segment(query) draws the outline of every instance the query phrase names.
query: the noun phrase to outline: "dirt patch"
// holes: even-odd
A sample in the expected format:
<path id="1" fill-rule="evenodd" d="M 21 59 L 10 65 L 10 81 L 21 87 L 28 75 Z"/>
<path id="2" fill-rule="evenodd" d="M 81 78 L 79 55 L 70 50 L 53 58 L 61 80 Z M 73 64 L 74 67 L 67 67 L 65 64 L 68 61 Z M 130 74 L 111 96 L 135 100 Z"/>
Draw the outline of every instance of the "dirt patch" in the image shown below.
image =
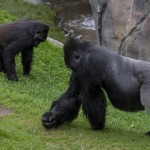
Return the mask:
<path id="1" fill-rule="evenodd" d="M 14 112 L 12 110 L 12 109 L 4 107 L 0 107 L 0 116 L 4 116 L 9 115 Z"/>

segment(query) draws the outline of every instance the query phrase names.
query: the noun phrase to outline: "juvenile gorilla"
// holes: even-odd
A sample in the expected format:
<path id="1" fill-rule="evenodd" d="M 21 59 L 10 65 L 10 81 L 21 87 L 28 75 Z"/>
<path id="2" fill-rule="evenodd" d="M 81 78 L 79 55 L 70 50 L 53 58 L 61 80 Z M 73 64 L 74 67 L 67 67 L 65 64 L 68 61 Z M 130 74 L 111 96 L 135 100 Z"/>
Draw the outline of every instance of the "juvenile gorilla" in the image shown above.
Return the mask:
<path id="1" fill-rule="evenodd" d="M 7 75 L 8 80 L 17 81 L 18 81 L 18 78 L 16 74 L 15 65 L 15 57 L 20 51 L 22 55 L 23 74 L 28 76 L 30 72 L 31 68 L 31 65 L 33 57 L 33 47 L 39 46 L 40 42 L 44 42 L 46 39 L 48 34 L 49 26 L 40 22 L 32 20 L 18 20 L 20 21 L 16 21 L 9 23 L 0 25 L 0 72 L 5 72 Z"/>
<path id="2" fill-rule="evenodd" d="M 52 105 L 51 109 L 47 112 L 43 114 L 42 121 L 43 125 L 47 128 L 57 127 L 66 121 L 74 119 L 78 114 L 81 104 L 84 113 L 89 121 L 94 130 L 101 130 L 105 127 L 106 105 L 106 100 L 102 88 L 106 91 L 113 106 L 121 110 L 129 112 L 135 112 L 146 109 L 150 111 L 150 63 L 144 61 L 131 59 L 131 58 L 124 57 L 103 47 L 91 43 L 86 41 L 71 38 L 65 43 L 64 48 L 64 57 L 66 66 L 72 69 L 72 76 L 70 81 L 70 85 L 68 89 L 64 95 Z M 150 136 L 150 131 L 145 134 Z M 73 115 L 72 110 L 74 113 Z"/>

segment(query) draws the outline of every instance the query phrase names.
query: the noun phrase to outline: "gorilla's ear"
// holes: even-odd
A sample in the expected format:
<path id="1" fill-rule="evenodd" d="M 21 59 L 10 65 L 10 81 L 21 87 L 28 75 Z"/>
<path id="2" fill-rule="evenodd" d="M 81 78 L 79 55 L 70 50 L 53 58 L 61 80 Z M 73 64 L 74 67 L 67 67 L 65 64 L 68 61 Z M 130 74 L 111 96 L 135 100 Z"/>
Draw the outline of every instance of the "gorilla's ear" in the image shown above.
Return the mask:
<path id="1" fill-rule="evenodd" d="M 74 59 L 77 61 L 79 61 L 80 57 L 80 54 L 76 51 L 74 51 Z"/>

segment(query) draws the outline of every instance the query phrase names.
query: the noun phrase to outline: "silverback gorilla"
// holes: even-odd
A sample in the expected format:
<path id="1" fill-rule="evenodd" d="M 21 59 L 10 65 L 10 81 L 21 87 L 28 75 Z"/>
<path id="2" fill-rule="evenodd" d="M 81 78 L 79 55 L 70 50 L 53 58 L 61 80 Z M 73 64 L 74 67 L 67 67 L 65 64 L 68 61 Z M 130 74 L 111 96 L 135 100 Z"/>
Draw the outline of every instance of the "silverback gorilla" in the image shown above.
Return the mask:
<path id="1" fill-rule="evenodd" d="M 16 21 L 9 23 L 0 25 L 0 72 L 5 72 L 7 76 L 8 80 L 17 81 L 18 81 L 18 78 L 16 74 L 15 65 L 15 57 L 20 51 L 22 55 L 23 74 L 28 76 L 30 72 L 31 68 L 31 65 L 33 57 L 33 47 L 39 46 L 40 42 L 44 42 L 46 39 L 48 34 L 49 26 L 40 22 L 32 20 L 18 20 L 20 21 Z"/>
<path id="2" fill-rule="evenodd" d="M 73 38 L 71 38 L 64 44 L 64 59 L 67 67 L 71 68 L 72 72 L 70 81 L 70 85 L 67 91 L 56 101 L 54 101 L 49 111 L 43 114 L 42 119 L 43 126 L 44 126 L 48 129 L 59 126 L 67 121 L 71 121 L 77 117 L 81 104 L 84 113 L 91 125 L 94 130 L 101 130 L 105 127 L 106 105 L 106 100 L 102 88 L 106 91 L 113 106 L 121 110 L 129 112 L 135 112 L 146 109 L 150 111 L 150 63 L 144 61 L 131 59 L 131 58 L 124 57 L 101 46 L 97 45 L 91 43 L 86 41 Z M 150 136 L 150 131 L 145 134 Z"/>

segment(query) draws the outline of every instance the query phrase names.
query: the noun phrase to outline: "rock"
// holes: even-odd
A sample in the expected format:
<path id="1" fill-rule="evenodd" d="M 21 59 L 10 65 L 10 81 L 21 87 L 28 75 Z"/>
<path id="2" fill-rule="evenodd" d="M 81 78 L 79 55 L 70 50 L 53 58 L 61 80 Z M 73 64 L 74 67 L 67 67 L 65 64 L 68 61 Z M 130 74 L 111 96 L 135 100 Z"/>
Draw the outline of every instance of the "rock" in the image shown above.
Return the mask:
<path id="1" fill-rule="evenodd" d="M 23 0 L 32 4 L 33 4 L 37 5 L 42 3 L 42 0 Z"/>
<path id="2" fill-rule="evenodd" d="M 48 37 L 47 40 L 49 42 L 56 46 L 61 47 L 63 47 L 64 44 L 52 38 Z"/>
<path id="3" fill-rule="evenodd" d="M 95 21 L 96 25 L 97 35 L 98 42 L 102 45 L 114 51 L 118 52 L 122 55 L 127 56 L 138 59 L 150 61 L 150 7 L 150 0 L 117 0 L 90 0 Z"/>

